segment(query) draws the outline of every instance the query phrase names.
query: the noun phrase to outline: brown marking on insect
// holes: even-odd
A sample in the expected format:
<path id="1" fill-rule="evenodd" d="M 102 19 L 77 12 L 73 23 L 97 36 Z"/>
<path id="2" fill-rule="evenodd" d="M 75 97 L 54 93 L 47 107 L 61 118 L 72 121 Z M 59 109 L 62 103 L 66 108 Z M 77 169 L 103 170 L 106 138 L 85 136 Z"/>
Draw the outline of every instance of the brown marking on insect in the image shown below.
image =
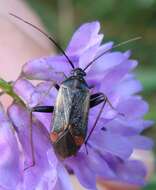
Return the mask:
<path id="1" fill-rule="evenodd" d="M 56 142 L 59 136 L 57 132 L 51 132 L 50 134 L 50 138 L 53 143 Z"/>
<path id="2" fill-rule="evenodd" d="M 84 142 L 84 138 L 80 136 L 74 136 L 74 140 L 76 145 L 79 146 L 81 146 Z"/>

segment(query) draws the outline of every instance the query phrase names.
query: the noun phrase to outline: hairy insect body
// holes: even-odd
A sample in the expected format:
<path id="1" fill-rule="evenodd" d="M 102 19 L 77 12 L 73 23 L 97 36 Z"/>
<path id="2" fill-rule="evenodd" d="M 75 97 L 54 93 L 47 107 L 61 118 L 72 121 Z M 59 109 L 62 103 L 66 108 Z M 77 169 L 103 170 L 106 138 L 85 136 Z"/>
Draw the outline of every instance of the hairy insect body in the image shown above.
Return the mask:
<path id="1" fill-rule="evenodd" d="M 89 109 L 90 97 L 89 89 L 83 77 L 77 76 L 74 76 L 70 77 L 61 84 L 56 101 L 56 103 L 54 109 L 54 115 L 52 125 L 51 139 L 53 143 L 54 148 L 57 154 L 64 158 L 69 157 L 67 156 L 75 155 L 83 143 L 87 134 L 88 114 Z"/>

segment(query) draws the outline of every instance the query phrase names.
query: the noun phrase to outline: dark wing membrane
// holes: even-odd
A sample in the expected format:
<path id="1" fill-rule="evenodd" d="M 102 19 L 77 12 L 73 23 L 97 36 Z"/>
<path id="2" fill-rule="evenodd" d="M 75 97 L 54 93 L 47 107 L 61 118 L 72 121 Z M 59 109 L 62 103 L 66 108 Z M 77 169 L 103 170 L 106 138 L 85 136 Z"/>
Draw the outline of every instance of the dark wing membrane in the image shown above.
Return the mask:
<path id="1" fill-rule="evenodd" d="M 72 132 L 74 136 L 77 135 L 81 135 L 85 137 L 87 128 L 88 117 L 89 101 L 90 97 L 88 91 L 84 91 L 76 89 L 72 89 L 69 87 L 68 87 L 61 85 L 57 98 L 55 107 L 53 125 L 53 131 L 59 132 L 67 127 L 72 127 Z"/>
<path id="2" fill-rule="evenodd" d="M 85 139 L 87 128 L 88 118 L 89 102 L 90 98 L 89 93 L 88 91 L 80 90 L 79 91 L 78 89 L 73 92 L 72 101 L 72 102 L 69 118 L 69 125 L 73 127 L 72 128 L 71 130 L 73 134 L 73 136 L 83 136 Z"/>

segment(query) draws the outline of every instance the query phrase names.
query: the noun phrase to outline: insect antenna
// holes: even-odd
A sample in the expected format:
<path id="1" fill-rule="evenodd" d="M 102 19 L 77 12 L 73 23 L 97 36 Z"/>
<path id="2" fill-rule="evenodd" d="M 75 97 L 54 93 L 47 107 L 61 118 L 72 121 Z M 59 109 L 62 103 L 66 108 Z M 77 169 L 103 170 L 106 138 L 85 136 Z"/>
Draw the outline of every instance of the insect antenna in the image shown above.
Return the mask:
<path id="1" fill-rule="evenodd" d="M 140 40 L 142 37 L 138 36 L 138 37 L 133 38 L 122 42 L 118 44 L 113 46 L 111 49 L 112 50 L 113 49 L 121 46 L 134 41 Z M 110 49 L 109 49 L 105 51 L 98 56 L 89 63 L 83 70 L 85 71 L 88 67 L 92 65 L 92 63 L 99 59 L 101 57 L 106 53 L 110 51 Z"/>
<path id="2" fill-rule="evenodd" d="M 9 14 L 17 19 L 18 19 L 34 28 L 37 30 L 49 39 L 60 51 L 66 58 L 73 69 L 75 68 L 74 65 L 67 55 L 61 47 L 53 38 L 43 31 L 38 27 L 29 22 L 18 16 L 12 13 L 9 13 Z"/>

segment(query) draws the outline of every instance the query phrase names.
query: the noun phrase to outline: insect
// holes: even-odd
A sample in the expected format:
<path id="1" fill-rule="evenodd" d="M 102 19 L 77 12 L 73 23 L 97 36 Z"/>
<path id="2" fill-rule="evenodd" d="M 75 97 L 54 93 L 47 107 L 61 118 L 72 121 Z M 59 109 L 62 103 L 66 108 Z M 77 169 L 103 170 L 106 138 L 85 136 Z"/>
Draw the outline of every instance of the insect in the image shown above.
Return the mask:
<path id="1" fill-rule="evenodd" d="M 106 51 L 101 54 L 93 60 L 83 69 L 79 68 L 75 68 L 72 62 L 63 50 L 53 38 L 48 35 L 40 29 L 32 24 L 13 14 L 10 14 L 13 16 L 32 26 L 43 34 L 55 44 L 55 45 L 62 53 L 65 56 L 72 68 L 71 75 L 67 78 L 59 85 L 55 83 L 55 88 L 59 91 L 57 96 L 55 105 L 45 106 L 37 106 L 32 108 L 32 112 L 44 112 L 53 113 L 53 120 L 51 128 L 50 136 L 55 152 L 63 159 L 76 154 L 84 142 L 86 145 L 88 141 L 97 124 L 103 109 L 106 103 L 108 103 L 112 109 L 115 109 L 111 104 L 108 99 L 104 93 L 100 92 L 91 95 L 90 89 L 92 88 L 87 83 L 85 79 L 86 74 L 85 70 L 108 51 Z M 101 103 L 103 103 L 100 109 L 96 119 L 90 131 L 88 137 L 87 134 L 88 118 L 89 110 L 94 107 Z M 121 43 L 112 47 L 115 48 L 128 42 L 136 40 L 141 37 L 138 37 Z"/>

